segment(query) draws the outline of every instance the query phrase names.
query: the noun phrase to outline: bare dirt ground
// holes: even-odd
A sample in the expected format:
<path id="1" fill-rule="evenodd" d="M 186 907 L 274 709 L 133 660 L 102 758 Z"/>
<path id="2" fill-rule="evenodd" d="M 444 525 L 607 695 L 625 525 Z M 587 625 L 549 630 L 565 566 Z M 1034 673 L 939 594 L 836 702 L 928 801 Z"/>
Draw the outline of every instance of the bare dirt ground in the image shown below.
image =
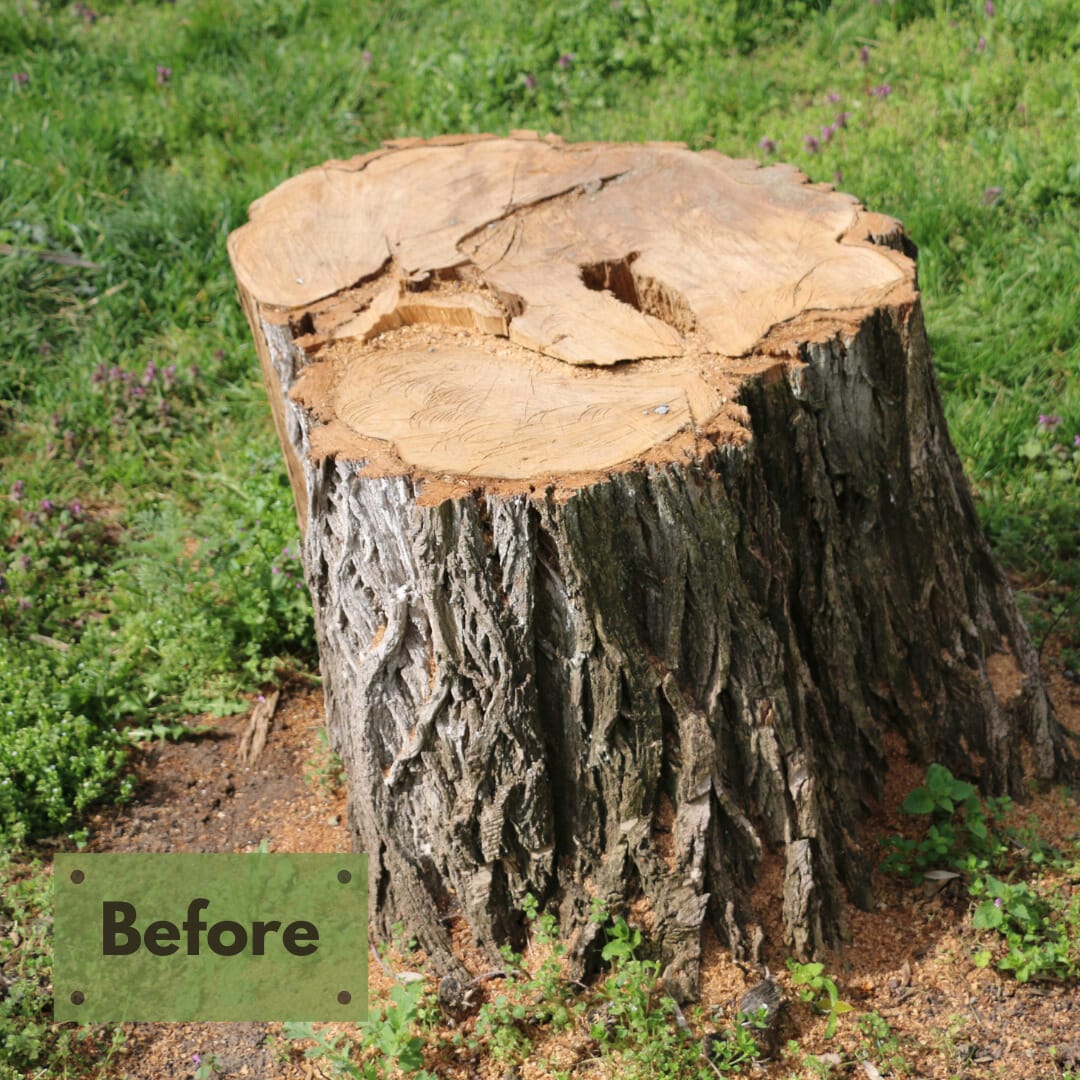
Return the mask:
<path id="1" fill-rule="evenodd" d="M 754 1067 L 754 1075 L 771 1078 L 822 1076 L 961 1078 L 967 1080 L 1059 1077 L 1080 1064 L 1080 989 L 1044 981 L 1022 984 L 970 962 L 978 935 L 970 928 L 969 903 L 956 881 L 937 891 L 876 876 L 876 906 L 870 911 L 849 910 L 850 941 L 825 967 L 855 1011 L 843 1017 L 835 1038 L 824 1038 L 825 1021 L 798 1000 L 785 970 L 786 953 L 778 936 L 779 910 L 767 936 L 766 959 L 787 994 L 780 1044 L 797 1039 L 799 1050 L 781 1050 L 776 1060 Z M 133 803 L 93 818 L 91 851 L 252 851 L 265 841 L 271 851 L 328 852 L 348 850 L 343 793 L 325 782 L 327 755 L 318 735 L 323 722 L 321 692 L 295 685 L 284 690 L 264 750 L 249 769 L 239 763 L 238 746 L 247 718 L 215 721 L 216 735 L 198 740 L 147 746 L 138 765 L 141 786 Z M 329 1067 L 305 1061 L 298 1048 L 281 1037 L 279 1024 L 125 1024 L 126 1041 L 109 1068 L 110 1075 L 135 1080 L 194 1076 L 199 1061 L 216 1057 L 214 1077 L 310 1078 L 331 1075 Z M 1042 837 L 1070 851 L 1080 839 L 1080 803 L 1062 788 L 1035 796 L 1016 811 L 1016 825 L 1035 819 Z M 739 997 L 761 974 L 734 964 L 716 941 L 708 942 L 702 1003 L 734 1011 Z M 878 812 L 867 825 L 863 841 L 874 852 L 875 838 L 911 828 L 898 809 L 904 795 L 921 781 L 924 769 L 900 759 L 894 766 Z M 465 1050 L 458 1055 L 445 1050 L 426 1064 L 435 1075 L 457 1078 L 543 1077 L 551 1067 L 525 1063 L 515 1072 Z M 854 1019 L 873 1010 L 888 1020 L 906 1067 L 856 1063 L 861 1036 Z M 574 1075 L 600 1077 L 586 1031 L 559 1036 L 560 1045 L 539 1041 L 536 1050 Z M 1050 686 L 1058 717 L 1080 735 L 1080 685 L 1055 673 Z M 374 957 L 370 962 L 372 1002 L 385 994 L 391 980 Z M 423 956 L 391 954 L 390 968 L 422 970 Z M 766 864 L 758 889 L 763 899 L 776 887 L 775 869 Z M 806 1065 L 807 1055 L 820 1056 L 828 1067 Z"/>

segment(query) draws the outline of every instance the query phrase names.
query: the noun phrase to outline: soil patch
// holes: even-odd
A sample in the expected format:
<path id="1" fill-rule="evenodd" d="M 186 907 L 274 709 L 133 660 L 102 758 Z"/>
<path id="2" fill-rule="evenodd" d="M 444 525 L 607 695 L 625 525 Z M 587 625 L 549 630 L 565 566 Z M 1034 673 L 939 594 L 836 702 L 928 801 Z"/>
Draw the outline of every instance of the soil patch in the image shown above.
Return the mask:
<path id="1" fill-rule="evenodd" d="M 869 1046 L 854 1018 L 874 1010 L 889 1023 L 910 1074 L 927 1080 L 1059 1077 L 1080 1061 L 1080 994 L 1075 987 L 1046 982 L 1020 984 L 970 960 L 978 938 L 970 926 L 967 899 L 957 881 L 939 887 L 915 886 L 875 875 L 874 905 L 870 911 L 848 910 L 849 943 L 825 965 L 854 1012 L 843 1017 L 836 1037 L 824 1038 L 825 1020 L 799 1001 L 785 970 L 786 953 L 771 924 L 763 957 L 786 993 L 780 1040 L 797 1039 L 800 1048 L 754 1070 L 757 1076 L 783 1078 L 824 1075 L 804 1065 L 811 1053 L 833 1063 L 828 1076 L 874 1076 L 852 1061 Z M 138 763 L 139 789 L 130 806 L 98 814 L 92 821 L 91 851 L 251 851 L 265 843 L 271 851 L 348 851 L 343 791 L 327 782 L 328 756 L 319 734 L 323 727 L 322 692 L 296 686 L 284 688 L 262 754 L 247 768 L 240 763 L 239 748 L 247 716 L 214 721 L 215 734 L 195 740 L 146 746 Z M 280 1024 L 130 1024 L 112 1075 L 137 1080 L 193 1076 L 200 1061 L 216 1060 L 215 1077 L 310 1078 L 332 1074 L 307 1061 L 280 1033 Z M 761 971 L 736 964 L 711 937 L 704 952 L 703 1005 L 721 1027 L 741 995 L 761 977 Z M 1080 838 L 1080 807 L 1066 789 L 1054 789 L 1017 807 L 1014 824 L 1035 823 L 1042 838 L 1069 851 Z M 923 769 L 906 761 L 897 745 L 895 768 L 861 839 L 868 859 L 880 860 L 879 838 L 911 827 L 898 808 L 904 794 L 920 781 Z M 541 1077 L 548 1074 L 529 1061 L 515 1073 L 469 1051 L 444 1051 L 427 1063 L 434 1075 L 455 1078 Z M 537 1050 L 574 1076 L 603 1077 L 586 1032 L 574 1031 L 538 1042 Z M 1049 683 L 1058 718 L 1080 737 L 1080 686 L 1056 666 Z M 372 1002 L 385 995 L 395 974 L 423 970 L 423 955 L 393 952 L 386 961 L 370 956 Z M 477 975 L 491 964 L 463 940 L 458 950 Z M 880 1076 L 904 1075 L 873 1057 Z M 500 979 L 480 984 L 496 994 Z"/>

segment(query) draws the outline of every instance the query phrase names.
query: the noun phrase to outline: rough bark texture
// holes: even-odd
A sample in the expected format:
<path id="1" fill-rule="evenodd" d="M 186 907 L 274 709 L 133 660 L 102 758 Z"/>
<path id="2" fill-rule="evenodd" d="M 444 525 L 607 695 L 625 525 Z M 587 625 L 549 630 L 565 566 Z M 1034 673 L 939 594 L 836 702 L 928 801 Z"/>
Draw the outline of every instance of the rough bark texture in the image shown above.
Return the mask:
<path id="1" fill-rule="evenodd" d="M 592 953 L 591 897 L 615 910 L 640 895 L 648 901 L 672 992 L 694 996 L 705 919 L 739 956 L 752 956 L 759 946 L 760 904 L 782 905 L 789 948 L 804 956 L 838 940 L 843 896 L 866 903 L 876 853 L 859 847 L 859 823 L 883 786 L 891 746 L 976 779 L 987 792 L 1019 792 L 1024 774 L 1050 780 L 1068 762 L 1060 731 L 1050 715 L 1029 638 L 981 530 L 943 419 L 917 296 L 851 312 L 828 324 L 789 321 L 734 390 L 745 438 L 694 438 L 690 451 L 641 460 L 574 484 L 466 482 L 373 465 L 371 455 L 311 450 L 329 418 L 289 397 L 305 369 L 320 364 L 311 315 L 265 301 L 240 277 L 305 527 L 304 558 L 315 609 L 332 745 L 346 762 L 355 846 L 371 855 L 372 910 L 379 932 L 401 920 L 443 970 L 455 970 L 449 925 L 460 918 L 483 947 L 522 940 L 521 900 L 530 892 L 557 908 L 582 962 Z M 783 860 L 783 894 L 764 898 L 754 887 L 762 860 L 772 852 Z M 470 342 L 498 330 L 470 321 Z"/>

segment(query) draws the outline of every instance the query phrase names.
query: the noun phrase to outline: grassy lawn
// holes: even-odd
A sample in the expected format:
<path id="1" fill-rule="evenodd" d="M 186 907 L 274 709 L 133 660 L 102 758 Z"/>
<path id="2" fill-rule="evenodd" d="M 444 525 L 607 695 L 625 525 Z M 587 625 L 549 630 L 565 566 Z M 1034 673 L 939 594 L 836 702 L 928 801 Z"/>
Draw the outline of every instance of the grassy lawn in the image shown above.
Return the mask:
<path id="1" fill-rule="evenodd" d="M 129 793 L 123 766 L 133 730 L 177 733 L 180 717 L 247 707 L 240 697 L 315 663 L 309 604 L 300 581 L 295 520 L 250 337 L 236 299 L 224 238 L 245 219 L 247 203 L 303 167 L 367 150 L 391 136 L 531 127 L 577 139 L 673 139 L 739 156 L 785 159 L 903 221 L 920 250 L 919 277 L 949 423 L 998 553 L 1023 589 L 1037 641 L 1052 626 L 1062 649 L 1049 663 L 1080 671 L 1076 599 L 1080 568 L 1080 1 L 839 3 L 666 0 L 574 0 L 545 4 L 212 0 L 68 2 L 5 0 L 0 11 L 0 842 L 77 834 L 84 807 Z M 15 1068 L 35 1064 L 31 1048 L 0 1050 Z M 15 1015 L 0 1005 L 0 1036 Z"/>

